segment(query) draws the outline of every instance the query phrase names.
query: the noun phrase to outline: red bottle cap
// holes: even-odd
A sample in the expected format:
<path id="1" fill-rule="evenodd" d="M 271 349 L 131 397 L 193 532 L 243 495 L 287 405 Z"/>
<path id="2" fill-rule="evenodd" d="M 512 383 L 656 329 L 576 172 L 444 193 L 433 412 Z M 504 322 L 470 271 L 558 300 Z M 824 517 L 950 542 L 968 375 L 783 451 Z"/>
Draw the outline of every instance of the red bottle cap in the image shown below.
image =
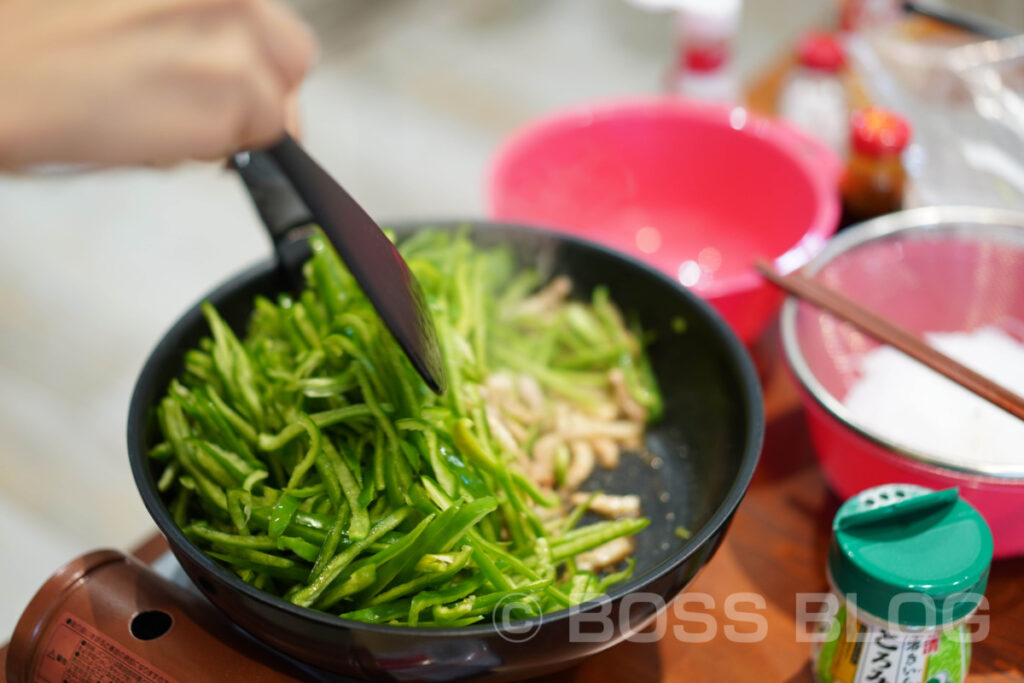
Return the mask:
<path id="1" fill-rule="evenodd" d="M 710 72 L 719 69 L 729 59 L 729 48 L 725 40 L 682 50 L 680 62 L 687 70 L 697 72 Z"/>
<path id="2" fill-rule="evenodd" d="M 857 152 L 871 156 L 880 156 L 899 153 L 906 147 L 911 135 L 911 126 L 905 118 L 892 111 L 874 107 L 855 111 L 851 116 L 851 144 Z"/>
<path id="3" fill-rule="evenodd" d="M 798 48 L 798 57 L 800 64 L 806 67 L 831 72 L 838 72 L 845 65 L 845 53 L 842 46 L 836 37 L 831 34 L 822 32 L 811 32 L 800 41 Z"/>

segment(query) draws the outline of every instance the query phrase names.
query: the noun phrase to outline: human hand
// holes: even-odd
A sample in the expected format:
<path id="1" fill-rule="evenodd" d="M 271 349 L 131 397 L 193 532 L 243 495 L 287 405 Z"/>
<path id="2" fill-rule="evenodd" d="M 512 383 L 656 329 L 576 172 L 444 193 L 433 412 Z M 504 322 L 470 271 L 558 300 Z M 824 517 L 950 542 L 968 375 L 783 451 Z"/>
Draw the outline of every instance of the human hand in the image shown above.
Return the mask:
<path id="1" fill-rule="evenodd" d="M 291 113 L 297 88 L 311 64 L 315 50 L 315 37 L 296 15 L 277 0 L 0 0 L 0 167 L 15 168 L 50 162 L 165 165 L 186 159 L 216 159 L 240 149 L 265 145 L 279 138 Z"/>

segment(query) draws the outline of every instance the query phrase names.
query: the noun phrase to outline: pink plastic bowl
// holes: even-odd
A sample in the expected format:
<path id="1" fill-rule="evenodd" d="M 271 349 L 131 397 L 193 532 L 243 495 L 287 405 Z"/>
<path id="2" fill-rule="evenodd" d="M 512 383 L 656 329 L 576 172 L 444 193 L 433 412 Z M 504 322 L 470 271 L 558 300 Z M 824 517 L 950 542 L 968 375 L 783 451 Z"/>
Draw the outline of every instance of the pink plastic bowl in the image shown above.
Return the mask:
<path id="1" fill-rule="evenodd" d="M 863 224 L 836 237 L 804 270 L 877 312 L 918 333 L 934 331 L 966 331 L 995 324 L 1021 341 L 1024 323 L 1024 214 L 966 207 L 931 207 L 892 214 Z M 997 558 L 1024 554 L 1024 452 L 1019 466 L 950 461 L 885 438 L 866 429 L 841 401 L 858 376 L 860 357 L 878 343 L 809 304 L 789 299 L 783 307 L 781 329 L 787 361 L 799 382 L 813 443 L 828 483 L 844 499 L 864 489 L 885 483 L 913 483 L 938 489 L 954 487 L 985 516 L 993 533 Z"/>
<path id="2" fill-rule="evenodd" d="M 780 269 L 789 271 L 801 266 L 818 253 L 837 226 L 839 211 L 837 192 L 838 158 L 823 146 L 786 125 L 752 116 L 745 109 L 697 104 L 674 98 L 661 98 L 580 108 L 545 118 L 514 134 L 498 152 L 489 177 L 490 214 L 498 220 L 547 226 L 602 242 L 655 265 L 711 302 L 746 343 L 754 340 L 777 311 L 783 297 L 751 269 L 756 257 L 773 258 Z"/>

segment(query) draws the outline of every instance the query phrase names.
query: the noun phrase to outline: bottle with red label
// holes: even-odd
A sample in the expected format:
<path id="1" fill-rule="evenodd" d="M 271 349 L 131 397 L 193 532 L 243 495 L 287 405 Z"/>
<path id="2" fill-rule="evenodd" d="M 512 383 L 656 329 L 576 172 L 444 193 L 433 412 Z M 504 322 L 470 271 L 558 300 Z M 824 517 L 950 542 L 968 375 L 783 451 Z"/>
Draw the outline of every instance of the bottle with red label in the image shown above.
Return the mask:
<path id="1" fill-rule="evenodd" d="M 841 73 L 845 64 L 845 53 L 837 37 L 829 33 L 813 32 L 800 41 L 797 52 L 798 65 L 788 77 L 780 93 L 777 109 L 781 117 L 828 146 L 841 158 L 845 157 L 849 133 L 848 108 L 845 87 L 841 79 Z"/>
<path id="2" fill-rule="evenodd" d="M 734 38 L 738 28 L 742 7 L 742 0 L 673 0 L 666 4 L 676 10 L 676 27 L 677 45 L 676 60 L 669 71 L 667 87 L 669 92 L 698 100 L 732 103 L 739 101 L 740 91 L 738 78 L 733 65 L 732 51 Z"/>
<path id="3" fill-rule="evenodd" d="M 901 157 L 911 137 L 911 126 L 905 118 L 895 112 L 875 107 L 853 112 L 850 118 L 850 156 L 840 184 L 843 206 L 842 227 L 902 209 L 907 174 Z"/>

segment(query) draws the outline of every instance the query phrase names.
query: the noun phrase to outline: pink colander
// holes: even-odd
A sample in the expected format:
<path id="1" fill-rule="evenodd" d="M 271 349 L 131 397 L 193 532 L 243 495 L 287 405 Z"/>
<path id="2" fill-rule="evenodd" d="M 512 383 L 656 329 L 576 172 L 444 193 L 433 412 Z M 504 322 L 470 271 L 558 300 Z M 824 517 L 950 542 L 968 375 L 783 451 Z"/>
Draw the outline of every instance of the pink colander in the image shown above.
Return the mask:
<path id="1" fill-rule="evenodd" d="M 694 103 L 677 98 L 661 97 L 579 107 L 533 122 L 511 136 L 496 154 L 489 178 L 490 213 L 495 219 L 550 227 L 601 242 L 656 266 L 709 301 L 745 343 L 753 341 L 776 313 L 783 296 L 752 269 L 754 258 L 770 258 L 785 273 L 801 266 L 818 253 L 836 228 L 839 216 L 837 181 L 841 163 L 828 148 L 783 123 L 754 116 L 742 108 Z"/>
<path id="2" fill-rule="evenodd" d="M 967 331 L 994 325 L 1024 342 L 1024 214 L 966 207 L 929 207 L 892 214 L 864 223 L 837 236 L 804 271 L 881 315 L 917 333 Z M 882 483 L 914 483 L 937 489 L 954 487 L 984 515 L 993 533 L 997 558 L 1024 554 L 1024 443 L 1019 464 L 986 462 L 983 457 L 948 460 L 872 432 L 842 402 L 858 375 L 861 357 L 878 344 L 847 324 L 805 302 L 788 299 L 782 310 L 781 328 L 786 358 L 799 383 L 815 450 L 829 484 L 842 499 Z M 963 419 L 962 415 L 949 415 L 949 420 Z"/>

